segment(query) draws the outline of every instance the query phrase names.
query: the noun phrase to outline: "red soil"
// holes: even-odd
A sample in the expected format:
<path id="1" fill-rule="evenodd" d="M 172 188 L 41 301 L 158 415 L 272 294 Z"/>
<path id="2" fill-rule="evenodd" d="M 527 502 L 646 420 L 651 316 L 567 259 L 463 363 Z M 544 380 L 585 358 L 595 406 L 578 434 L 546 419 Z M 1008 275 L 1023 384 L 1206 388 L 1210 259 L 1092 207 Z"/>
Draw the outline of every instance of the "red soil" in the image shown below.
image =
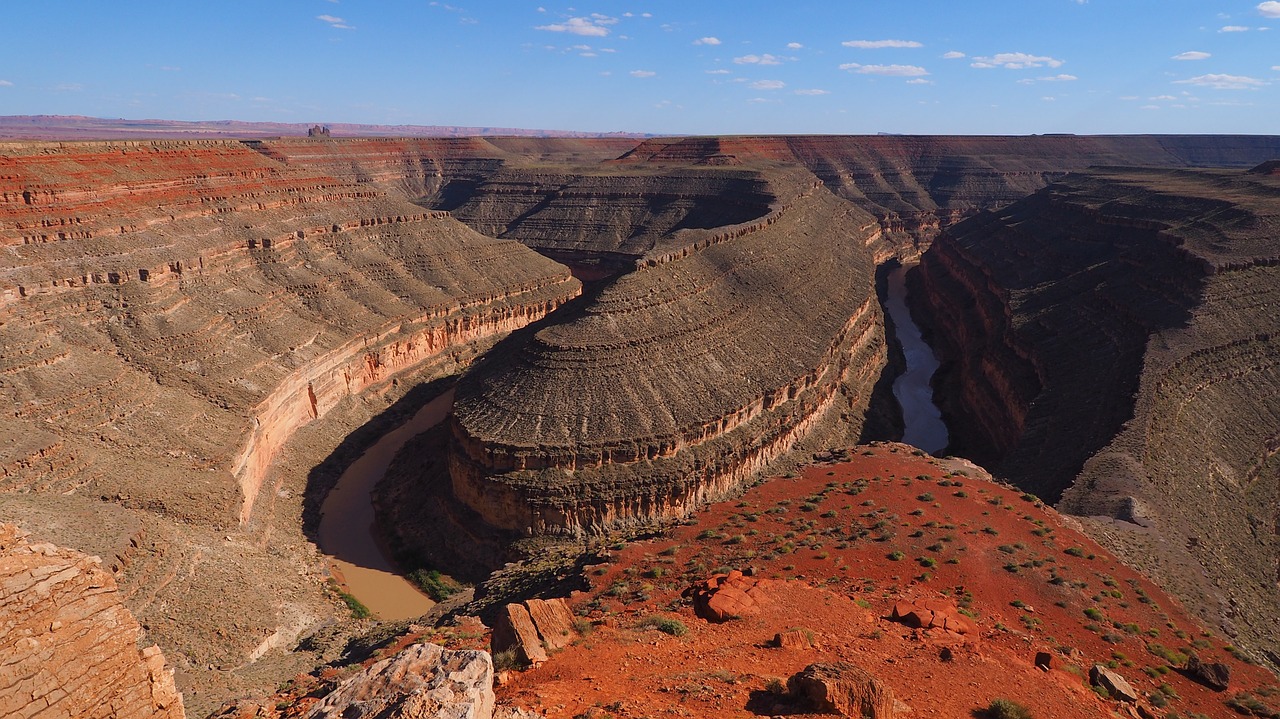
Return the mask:
<path id="1" fill-rule="evenodd" d="M 498 692 L 500 702 L 541 710 L 549 717 L 602 716 L 746 716 L 791 713 L 764 689 L 769 679 L 786 677 L 813 662 L 851 661 L 888 683 L 916 717 L 968 717 L 1000 696 L 1025 704 L 1038 719 L 1106 717 L 1121 707 L 1092 693 L 1085 678 L 1092 663 L 1110 662 L 1142 695 L 1166 693 L 1169 711 L 1231 717 L 1224 700 L 1241 690 L 1270 692 L 1277 678 L 1236 658 L 1165 593 L 1072 528 L 1069 522 L 1031 496 L 977 477 L 980 471 L 915 454 L 903 444 L 858 448 L 847 463 L 811 466 L 800 477 L 772 479 L 735 501 L 716 504 L 662 538 L 629 544 L 590 574 L 592 589 L 573 598 L 576 609 L 592 619 L 593 631 L 536 669 L 514 675 Z M 761 613 L 715 625 L 698 618 L 680 592 L 723 567 L 748 569 L 769 580 Z M 957 646 L 954 638 L 928 637 L 888 618 L 896 601 L 944 600 L 972 614 L 980 635 Z M 1219 694 L 1179 674 L 1161 655 L 1195 650 L 1203 660 L 1227 662 L 1232 672 L 1231 690 Z M 798 628 L 812 632 L 816 648 L 778 649 L 767 646 L 776 633 Z M 671 617 L 689 629 L 675 637 L 643 623 Z M 1047 673 L 1033 667 L 1036 651 L 1050 651 L 1055 667 Z M 951 662 L 940 658 L 944 644 L 953 649 Z"/>

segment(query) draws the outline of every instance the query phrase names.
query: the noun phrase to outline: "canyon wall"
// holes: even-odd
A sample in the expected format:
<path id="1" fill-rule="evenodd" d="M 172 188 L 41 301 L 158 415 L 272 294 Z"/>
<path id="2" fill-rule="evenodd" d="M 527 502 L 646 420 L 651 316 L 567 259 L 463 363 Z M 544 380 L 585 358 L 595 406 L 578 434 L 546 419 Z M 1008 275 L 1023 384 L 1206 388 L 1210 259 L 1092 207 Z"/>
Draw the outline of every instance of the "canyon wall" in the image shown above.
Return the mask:
<path id="1" fill-rule="evenodd" d="M 783 184 L 775 192 L 787 209 L 720 242 L 692 242 L 693 250 L 650 260 L 536 332 L 514 337 L 477 364 L 458 386 L 450 460 L 454 494 L 491 525 L 519 532 L 589 532 L 682 516 L 701 503 L 736 491 L 757 471 L 784 454 L 826 419 L 845 420 L 854 436 L 884 361 L 884 340 L 867 241 L 878 229 L 874 220 L 817 186 Z"/>
<path id="2" fill-rule="evenodd" d="M 1078 514 L 1115 516 L 1122 524 L 1095 526 L 1207 618 L 1239 641 L 1260 651 L 1278 644 L 1273 618 L 1280 607 L 1280 468 L 1274 457 L 1280 445 L 1280 321 L 1274 309 L 1280 305 L 1280 183 L 1274 175 L 1225 171 L 1172 171 L 1115 169 L 1071 176 L 1018 203 L 959 224 L 945 232 L 926 255 L 915 279 L 918 316 L 925 319 L 945 367 L 937 381 L 957 450 L 989 464 L 997 474 Z"/>
<path id="3" fill-rule="evenodd" d="M 381 187 L 393 179 L 358 182 L 325 174 L 306 162 L 291 163 L 237 141 L 0 145 L 0 401 L 10 410 L 0 417 L 0 519 L 56 529 L 55 541 L 102 556 L 135 557 L 116 566 L 127 603 L 172 656 L 184 691 L 202 707 L 206 693 L 191 691 L 192 676 L 212 677 L 226 689 L 237 671 L 333 611 L 307 568 L 314 560 L 296 515 L 306 485 L 282 486 L 270 479 L 273 463 L 298 430 L 343 403 L 391 394 L 400 378 L 457 370 L 477 341 L 488 341 L 543 316 L 581 292 L 568 270 L 514 242 L 485 238 L 440 211 L 428 211 Z"/>
<path id="4" fill-rule="evenodd" d="M 184 719 L 183 702 L 159 646 L 141 647 L 142 629 L 123 604 L 112 575 L 102 568 L 100 559 L 40 542 L 32 542 L 13 524 L 0 524 L 0 714 L 11 717 L 43 716 L 52 719 Z"/>

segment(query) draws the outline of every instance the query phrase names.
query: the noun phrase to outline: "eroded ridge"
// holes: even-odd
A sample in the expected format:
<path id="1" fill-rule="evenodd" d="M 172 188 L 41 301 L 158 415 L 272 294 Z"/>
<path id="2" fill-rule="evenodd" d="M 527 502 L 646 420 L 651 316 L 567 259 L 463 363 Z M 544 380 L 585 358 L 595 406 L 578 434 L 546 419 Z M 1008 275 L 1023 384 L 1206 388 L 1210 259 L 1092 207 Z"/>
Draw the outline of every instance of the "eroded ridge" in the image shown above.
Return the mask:
<path id="1" fill-rule="evenodd" d="M 1189 604 L 1244 643 L 1263 648 L 1276 646 L 1280 541 L 1280 466 L 1274 457 L 1280 444 L 1280 322 L 1274 309 L 1280 305 L 1280 181 L 1270 174 L 1217 171 L 1105 170 L 1068 178 L 1005 210 L 962 223 L 943 236 L 927 254 L 919 277 L 939 350 L 951 372 L 941 383 L 957 435 L 957 447 L 992 463 L 997 472 L 1046 497 L 1063 497 L 1063 508 L 1082 514 L 1114 516 L 1154 530 L 1161 539 L 1151 543 L 1130 532 L 1114 535 Z"/>
<path id="2" fill-rule="evenodd" d="M 794 197 L 776 221 L 677 259 L 639 269 L 609 286 L 576 317 L 544 328 L 479 363 L 459 387 L 452 432 L 451 471 L 455 495 L 492 525 L 505 529 L 539 532 L 581 532 L 680 516 L 706 500 L 727 495 L 833 415 L 858 425 L 871 388 L 884 362 L 884 342 L 866 242 L 876 223 L 818 187 Z"/>

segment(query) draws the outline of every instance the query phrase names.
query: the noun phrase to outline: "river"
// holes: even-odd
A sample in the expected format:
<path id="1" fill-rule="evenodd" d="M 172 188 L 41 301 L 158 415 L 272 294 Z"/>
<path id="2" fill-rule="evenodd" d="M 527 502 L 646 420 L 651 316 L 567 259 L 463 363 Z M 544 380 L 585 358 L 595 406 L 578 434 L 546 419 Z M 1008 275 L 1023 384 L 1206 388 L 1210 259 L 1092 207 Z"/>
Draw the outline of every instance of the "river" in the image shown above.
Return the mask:
<path id="1" fill-rule="evenodd" d="M 447 416 L 452 406 L 454 391 L 450 389 L 421 408 L 411 419 L 385 435 L 347 468 L 323 502 L 319 530 L 319 544 L 327 559 L 332 573 L 342 586 L 368 608 L 380 620 L 414 619 L 430 610 L 435 603 L 399 574 L 379 542 L 371 496 L 374 486 L 381 480 L 399 449 L 412 437 L 436 425 Z"/>
<path id="2" fill-rule="evenodd" d="M 905 427 L 903 442 L 931 453 L 939 452 L 946 447 L 949 441 L 947 429 L 942 420 L 940 411 L 933 401 L 933 392 L 929 381 L 940 365 L 931 348 L 923 339 L 919 329 L 912 319 L 906 303 L 907 293 L 905 274 L 915 265 L 905 265 L 893 269 L 888 278 L 888 288 L 885 306 L 894 323 L 896 334 L 905 355 L 906 369 L 894 382 L 892 389 L 902 408 Z"/>

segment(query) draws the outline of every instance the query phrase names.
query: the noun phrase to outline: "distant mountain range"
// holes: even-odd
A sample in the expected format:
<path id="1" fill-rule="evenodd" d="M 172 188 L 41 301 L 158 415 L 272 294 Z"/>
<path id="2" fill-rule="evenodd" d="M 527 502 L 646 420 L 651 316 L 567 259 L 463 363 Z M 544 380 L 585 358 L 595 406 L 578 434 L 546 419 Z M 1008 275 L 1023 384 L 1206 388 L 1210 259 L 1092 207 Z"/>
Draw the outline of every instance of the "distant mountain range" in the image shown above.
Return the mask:
<path id="1" fill-rule="evenodd" d="M 311 128 L 321 125 L 334 137 L 438 137 L 505 136 L 583 138 L 604 137 L 624 137 L 645 138 L 653 135 L 619 132 L 599 133 L 557 130 L 481 127 L 404 125 L 384 125 L 337 123 L 295 123 L 251 122 L 232 120 L 204 121 L 183 121 L 152 119 L 135 120 L 53 115 L 0 116 L 0 139 L 59 140 L 188 138 L 246 138 L 288 136 L 306 136 Z"/>

